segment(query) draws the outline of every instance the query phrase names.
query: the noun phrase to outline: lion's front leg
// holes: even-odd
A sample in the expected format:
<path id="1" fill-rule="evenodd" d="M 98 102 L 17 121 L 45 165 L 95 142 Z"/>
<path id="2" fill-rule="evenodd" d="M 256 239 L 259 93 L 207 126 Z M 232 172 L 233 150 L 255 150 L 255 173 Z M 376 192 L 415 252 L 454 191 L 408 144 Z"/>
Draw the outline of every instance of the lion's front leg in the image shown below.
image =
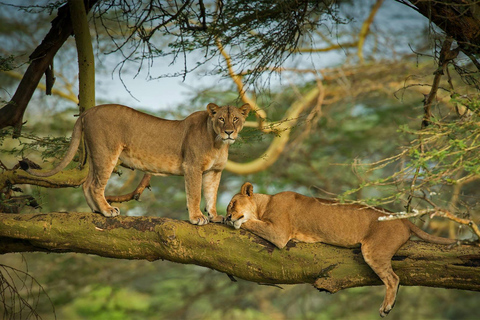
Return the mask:
<path id="1" fill-rule="evenodd" d="M 206 202 L 206 207 L 205 209 L 208 214 L 208 217 L 211 222 L 223 223 L 224 217 L 217 214 L 216 208 L 217 196 L 218 189 L 221 177 L 221 171 L 210 171 L 203 174 L 203 178 L 202 182 L 203 188 L 203 192 Z"/>
<path id="2" fill-rule="evenodd" d="M 241 224 L 241 228 L 245 229 L 267 240 L 273 244 L 280 249 L 284 248 L 290 239 L 290 237 L 288 233 L 280 227 L 271 222 L 267 222 L 259 220 L 248 220 Z"/>
<path id="3" fill-rule="evenodd" d="M 185 178 L 185 184 L 187 203 L 187 207 L 189 214 L 189 219 L 192 224 L 200 225 L 204 225 L 209 222 L 207 218 L 202 213 L 200 209 L 201 198 L 202 178 L 202 174 L 200 170 L 193 168 L 186 169 L 184 174 Z"/>

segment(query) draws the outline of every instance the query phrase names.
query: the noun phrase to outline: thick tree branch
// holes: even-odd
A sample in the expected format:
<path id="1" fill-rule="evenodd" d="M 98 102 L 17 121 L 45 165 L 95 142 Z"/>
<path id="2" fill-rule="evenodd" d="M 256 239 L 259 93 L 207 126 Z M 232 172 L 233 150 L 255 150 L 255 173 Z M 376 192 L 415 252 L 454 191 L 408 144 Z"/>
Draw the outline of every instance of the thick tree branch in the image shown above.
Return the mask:
<path id="1" fill-rule="evenodd" d="M 321 244 L 289 243 L 285 249 L 279 250 L 268 242 L 244 230 L 235 230 L 224 225 L 210 224 L 200 227 L 192 225 L 184 221 L 152 217 L 122 217 L 108 218 L 92 213 L 52 213 L 48 214 L 0 214 L 0 253 L 33 251 L 50 252 L 79 252 L 120 259 L 145 259 L 151 261 L 161 259 L 211 268 L 250 281 L 275 284 L 311 283 L 318 288 L 334 292 L 351 287 L 377 285 L 381 282 L 364 261 L 358 248 L 342 248 Z M 480 291 L 480 248 L 472 246 L 462 246 L 450 247 L 414 241 L 408 241 L 393 258 L 393 268 L 399 276 L 402 285 L 429 286 Z"/>

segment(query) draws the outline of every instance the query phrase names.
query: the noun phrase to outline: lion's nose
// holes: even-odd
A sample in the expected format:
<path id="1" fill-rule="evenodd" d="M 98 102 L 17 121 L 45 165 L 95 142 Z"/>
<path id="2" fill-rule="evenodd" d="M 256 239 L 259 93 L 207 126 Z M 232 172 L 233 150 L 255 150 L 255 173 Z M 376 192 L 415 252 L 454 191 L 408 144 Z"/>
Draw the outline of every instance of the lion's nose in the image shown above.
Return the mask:
<path id="1" fill-rule="evenodd" d="M 229 215 L 227 215 L 226 219 L 227 221 L 231 221 L 231 214 Z"/>
<path id="2" fill-rule="evenodd" d="M 230 136 L 234 131 L 232 130 L 225 130 L 224 132 L 228 135 Z"/>

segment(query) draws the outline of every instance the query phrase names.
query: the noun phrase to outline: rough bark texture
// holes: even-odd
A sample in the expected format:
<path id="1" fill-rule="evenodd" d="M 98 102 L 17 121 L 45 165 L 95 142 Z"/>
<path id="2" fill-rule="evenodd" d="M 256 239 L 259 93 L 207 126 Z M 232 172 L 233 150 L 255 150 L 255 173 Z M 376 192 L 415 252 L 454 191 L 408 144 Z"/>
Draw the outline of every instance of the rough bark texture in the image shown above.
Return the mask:
<path id="1" fill-rule="evenodd" d="M 320 289 L 335 292 L 346 288 L 381 284 L 378 278 L 363 260 L 359 248 L 343 248 L 322 244 L 289 243 L 285 249 L 279 250 L 268 242 L 244 230 L 236 230 L 223 225 L 214 224 L 198 227 L 184 221 L 152 217 L 122 217 L 108 218 L 92 213 L 51 213 L 47 214 L 0 214 L 0 253 L 36 251 L 47 252 L 73 252 L 95 254 L 101 256 L 122 259 L 145 259 L 151 261 L 161 259 L 182 263 L 204 266 L 247 280 L 262 283 L 281 284 L 309 283 Z M 475 246 L 460 246 L 450 247 L 415 241 L 410 241 L 398 251 L 393 260 L 393 268 L 400 278 L 401 285 L 452 288 L 480 291 L 480 248 Z"/>
<path id="2" fill-rule="evenodd" d="M 466 0 L 432 1 L 434 0 L 418 0 L 414 1 L 408 1 L 417 8 L 417 11 L 423 15 L 444 31 L 448 35 L 457 41 L 462 50 L 471 54 L 475 54 L 480 52 L 480 16 L 478 13 L 480 10 L 480 6 L 476 1 Z M 399 1 L 403 3 L 405 1 Z"/>

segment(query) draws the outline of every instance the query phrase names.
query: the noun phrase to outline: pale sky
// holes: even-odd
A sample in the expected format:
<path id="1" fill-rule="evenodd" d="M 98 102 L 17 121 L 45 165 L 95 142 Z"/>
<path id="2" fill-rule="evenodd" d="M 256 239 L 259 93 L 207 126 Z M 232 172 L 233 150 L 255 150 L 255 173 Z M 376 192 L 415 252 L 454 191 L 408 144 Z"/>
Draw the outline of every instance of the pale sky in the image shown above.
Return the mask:
<path id="1" fill-rule="evenodd" d="M 218 76 L 203 76 L 204 70 L 213 69 L 213 64 L 204 66 L 203 71 L 188 74 L 184 82 L 181 77 L 173 78 L 165 78 L 153 80 L 147 80 L 146 72 L 143 72 L 134 78 L 132 73 L 123 73 L 122 77 L 131 94 L 124 88 L 117 73 L 99 73 L 97 77 L 97 100 L 119 103 L 134 107 L 152 110 L 175 108 L 179 103 L 184 102 L 192 96 L 192 88 L 200 89 L 208 85 L 226 88 L 232 86 L 232 80 Z M 390 29 L 394 32 L 421 22 L 422 27 L 426 25 L 425 19 L 415 19 L 419 14 L 409 8 L 394 1 L 386 1 L 376 16 L 374 28 L 384 31 Z M 324 53 L 312 55 L 307 54 L 299 55 L 295 57 L 305 67 L 323 68 L 338 65 L 345 57 L 341 50 L 334 53 Z M 183 68 L 183 62 L 180 57 L 176 65 L 170 66 L 170 57 L 163 60 L 157 59 L 151 71 L 153 76 L 175 73 Z M 355 4 L 354 11 L 362 15 L 367 15 L 374 1 L 362 1 Z M 9 3 L 18 5 L 41 4 L 49 2 L 45 0 L 34 1 L 30 0 L 0 0 L 4 3 Z M 196 62 L 195 56 L 188 56 L 188 66 L 194 66 Z M 281 81 L 273 77 L 270 85 L 277 86 Z M 408 48 L 407 42 L 397 43 L 400 48 Z M 110 60 L 109 56 L 99 57 L 105 61 Z M 288 84 L 289 79 L 282 79 L 282 84 Z M 224 62 L 220 59 L 213 63 Z M 351 23 L 360 23 L 363 21 L 355 21 Z M 288 63 L 294 64 L 295 60 Z M 300 81 L 306 81 L 303 77 Z M 365 3 L 370 4 L 365 7 Z M 55 11 L 52 16 L 56 15 Z"/>

